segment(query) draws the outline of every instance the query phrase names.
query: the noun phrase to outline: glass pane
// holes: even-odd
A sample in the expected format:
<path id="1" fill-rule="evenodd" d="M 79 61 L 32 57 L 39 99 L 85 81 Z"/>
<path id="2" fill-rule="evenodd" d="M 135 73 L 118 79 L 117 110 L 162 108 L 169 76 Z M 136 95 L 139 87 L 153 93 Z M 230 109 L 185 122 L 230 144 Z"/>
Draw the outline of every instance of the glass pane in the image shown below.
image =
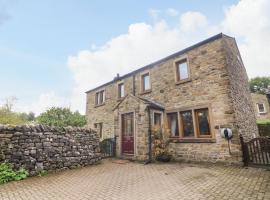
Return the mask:
<path id="1" fill-rule="evenodd" d="M 154 113 L 154 125 L 160 127 L 161 127 L 161 114 L 159 113 Z"/>
<path id="2" fill-rule="evenodd" d="M 263 104 L 258 104 L 259 112 L 264 112 L 265 111 L 264 106 Z"/>
<path id="3" fill-rule="evenodd" d="M 182 121 L 183 133 L 184 137 L 190 137 L 194 136 L 194 131 L 193 122 L 192 111 L 185 111 L 180 113 Z"/>
<path id="4" fill-rule="evenodd" d="M 105 92 L 102 91 L 99 93 L 100 97 L 99 104 L 102 104 L 103 102 L 103 93 Z"/>
<path id="5" fill-rule="evenodd" d="M 120 96 L 121 98 L 124 97 L 124 84 L 121 84 L 120 87 Z"/>
<path id="6" fill-rule="evenodd" d="M 143 78 L 144 86 L 144 90 L 148 90 L 151 89 L 150 82 L 150 78 L 149 73 L 148 75 L 144 75 Z"/>
<path id="7" fill-rule="evenodd" d="M 179 78 L 181 80 L 187 79 L 189 77 L 188 70 L 188 66 L 186 61 L 184 62 L 182 62 L 178 64 L 178 68 Z"/>
<path id="8" fill-rule="evenodd" d="M 208 109 L 200 109 L 202 110 L 197 110 L 196 113 L 198 123 L 199 133 L 201 135 L 210 135 L 210 129 L 209 122 Z"/>
<path id="9" fill-rule="evenodd" d="M 169 124 L 168 124 L 171 134 L 171 136 L 179 136 L 178 122 L 177 113 L 172 113 L 168 114 L 168 120 Z"/>

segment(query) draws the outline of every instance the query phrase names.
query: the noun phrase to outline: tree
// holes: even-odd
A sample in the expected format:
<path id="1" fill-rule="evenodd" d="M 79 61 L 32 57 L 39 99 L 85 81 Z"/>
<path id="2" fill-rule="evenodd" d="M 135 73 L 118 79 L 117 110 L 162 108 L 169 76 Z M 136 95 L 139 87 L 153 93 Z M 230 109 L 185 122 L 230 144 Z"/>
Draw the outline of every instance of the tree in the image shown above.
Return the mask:
<path id="1" fill-rule="evenodd" d="M 70 109 L 68 108 L 52 107 L 45 112 L 39 115 L 37 118 L 38 123 L 51 126 L 58 126 L 62 127 L 69 126 L 77 126 L 81 127 L 85 125 L 86 125 L 86 120 L 85 116 L 80 114 L 78 111 L 74 112 L 70 111 Z"/>
<path id="2" fill-rule="evenodd" d="M 270 77 L 258 77 L 254 78 L 249 81 L 250 91 L 256 93 L 265 94 L 270 93 Z"/>

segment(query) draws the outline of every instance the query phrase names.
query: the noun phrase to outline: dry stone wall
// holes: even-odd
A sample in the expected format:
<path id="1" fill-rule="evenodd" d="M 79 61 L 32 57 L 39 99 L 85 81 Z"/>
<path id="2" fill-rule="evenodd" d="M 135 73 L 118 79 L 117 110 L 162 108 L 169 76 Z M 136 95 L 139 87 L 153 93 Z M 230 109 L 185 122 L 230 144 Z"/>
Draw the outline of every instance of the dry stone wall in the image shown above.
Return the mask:
<path id="1" fill-rule="evenodd" d="M 99 151 L 99 139 L 96 132 L 90 129 L 66 127 L 66 128 L 44 126 L 40 125 L 30 126 L 25 125 L 13 127 L 9 126 L 0 125 L 0 162 L 7 162 L 12 164 L 16 168 L 24 167 L 26 169 L 33 175 L 43 170 L 50 171 L 65 169 L 94 164 L 101 159 Z"/>

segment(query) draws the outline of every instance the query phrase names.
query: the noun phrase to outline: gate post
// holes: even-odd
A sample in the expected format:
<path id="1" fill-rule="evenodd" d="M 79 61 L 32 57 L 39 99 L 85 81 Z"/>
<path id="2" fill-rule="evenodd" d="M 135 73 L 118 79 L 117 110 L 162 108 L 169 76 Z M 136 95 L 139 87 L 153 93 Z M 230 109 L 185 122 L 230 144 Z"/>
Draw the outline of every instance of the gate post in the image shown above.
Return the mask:
<path id="1" fill-rule="evenodd" d="M 244 166 L 248 166 L 249 157 L 248 152 L 247 146 L 244 141 L 242 134 L 240 134 L 240 141 L 242 149 L 243 156 L 243 160 Z"/>

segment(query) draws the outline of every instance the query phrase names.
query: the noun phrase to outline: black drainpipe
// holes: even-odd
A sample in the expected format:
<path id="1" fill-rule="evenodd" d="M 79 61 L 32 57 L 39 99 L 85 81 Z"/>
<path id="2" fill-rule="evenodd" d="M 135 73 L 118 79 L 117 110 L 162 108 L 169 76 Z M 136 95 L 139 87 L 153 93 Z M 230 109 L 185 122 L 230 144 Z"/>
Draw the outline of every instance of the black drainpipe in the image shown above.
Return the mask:
<path id="1" fill-rule="evenodd" d="M 151 123 L 151 119 L 150 110 L 150 106 L 147 107 L 149 121 L 148 134 L 148 146 L 149 150 L 148 155 L 148 160 L 144 163 L 147 164 L 148 164 L 152 162 L 152 138 Z"/>

